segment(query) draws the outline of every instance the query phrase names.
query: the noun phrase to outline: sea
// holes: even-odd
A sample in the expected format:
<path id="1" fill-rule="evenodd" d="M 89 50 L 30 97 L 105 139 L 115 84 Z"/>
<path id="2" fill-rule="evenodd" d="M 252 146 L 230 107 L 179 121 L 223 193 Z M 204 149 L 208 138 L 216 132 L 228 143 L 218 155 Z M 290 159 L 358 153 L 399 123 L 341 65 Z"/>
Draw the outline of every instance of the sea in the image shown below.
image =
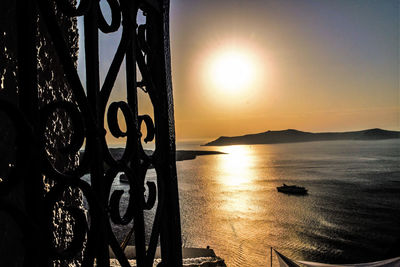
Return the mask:
<path id="1" fill-rule="evenodd" d="M 197 159 L 177 162 L 181 217 L 182 239 L 184 247 L 211 247 L 218 256 L 224 259 L 227 266 L 271 266 L 271 247 L 292 259 L 330 263 L 358 263 L 382 260 L 400 255 L 400 140 L 381 140 L 379 141 L 332 141 L 261 145 L 243 145 L 212 147 L 202 145 L 198 142 L 177 143 L 177 149 L 186 150 L 210 150 L 223 152 L 227 154 L 197 156 Z M 304 196 L 289 195 L 277 192 L 277 187 L 284 183 L 305 186 L 308 190 L 308 194 Z M 147 237 L 149 237 L 155 209 L 145 212 L 147 228 Z M 128 228 L 114 226 L 117 236 L 120 240 Z M 117 178 L 113 185 L 113 189 L 129 190 L 128 186 L 120 183 Z M 150 169 L 147 174 L 147 180 L 154 181 L 156 176 L 154 169 Z M 276 256 L 272 254 L 272 266 L 279 266 Z M 121 201 L 127 201 L 127 192 Z"/>

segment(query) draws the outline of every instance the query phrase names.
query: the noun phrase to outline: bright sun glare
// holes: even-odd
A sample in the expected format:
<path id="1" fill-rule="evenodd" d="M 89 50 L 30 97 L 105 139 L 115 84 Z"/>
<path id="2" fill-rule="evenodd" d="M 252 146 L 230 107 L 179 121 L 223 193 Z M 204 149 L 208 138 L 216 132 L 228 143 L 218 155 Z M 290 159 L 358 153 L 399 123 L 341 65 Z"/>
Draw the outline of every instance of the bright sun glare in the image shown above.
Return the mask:
<path id="1" fill-rule="evenodd" d="M 217 55 L 212 64 L 211 69 L 211 73 L 214 83 L 217 88 L 232 92 L 239 91 L 245 88 L 252 81 L 254 73 L 254 68 L 249 56 L 243 53 L 236 51 L 228 51 Z"/>

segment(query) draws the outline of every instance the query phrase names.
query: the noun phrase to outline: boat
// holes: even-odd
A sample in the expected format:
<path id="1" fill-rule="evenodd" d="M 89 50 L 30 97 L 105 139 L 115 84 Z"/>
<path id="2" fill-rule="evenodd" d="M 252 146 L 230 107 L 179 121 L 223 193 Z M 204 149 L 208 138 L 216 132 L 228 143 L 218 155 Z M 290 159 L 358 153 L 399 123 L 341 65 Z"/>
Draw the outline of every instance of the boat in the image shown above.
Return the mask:
<path id="1" fill-rule="evenodd" d="M 308 190 L 304 187 L 302 187 L 294 185 L 289 185 L 283 184 L 283 186 L 281 186 L 277 187 L 278 192 L 289 194 L 303 195 L 307 194 Z"/>
<path id="2" fill-rule="evenodd" d="M 331 264 L 315 262 L 298 260 L 294 260 L 287 257 L 282 254 L 276 250 L 271 248 L 271 267 L 272 267 L 272 249 L 277 254 L 278 262 L 280 267 L 298 267 L 302 266 L 309 267 L 361 267 L 396 267 L 400 266 L 400 257 L 397 257 L 378 261 L 362 263 L 344 264 Z"/>

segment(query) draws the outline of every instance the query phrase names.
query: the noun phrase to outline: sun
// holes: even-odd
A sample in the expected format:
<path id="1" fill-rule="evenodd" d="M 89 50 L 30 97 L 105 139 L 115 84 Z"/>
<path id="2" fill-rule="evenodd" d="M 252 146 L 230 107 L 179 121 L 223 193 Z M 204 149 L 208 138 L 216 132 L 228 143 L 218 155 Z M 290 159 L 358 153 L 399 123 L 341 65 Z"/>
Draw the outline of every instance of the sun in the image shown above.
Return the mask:
<path id="1" fill-rule="evenodd" d="M 252 82 L 254 74 L 254 67 L 252 62 L 250 56 L 243 52 L 239 51 L 226 51 L 217 54 L 212 62 L 210 72 L 211 77 L 214 84 L 217 88 L 226 91 L 233 92 L 237 92 L 242 90 L 248 86 Z"/>

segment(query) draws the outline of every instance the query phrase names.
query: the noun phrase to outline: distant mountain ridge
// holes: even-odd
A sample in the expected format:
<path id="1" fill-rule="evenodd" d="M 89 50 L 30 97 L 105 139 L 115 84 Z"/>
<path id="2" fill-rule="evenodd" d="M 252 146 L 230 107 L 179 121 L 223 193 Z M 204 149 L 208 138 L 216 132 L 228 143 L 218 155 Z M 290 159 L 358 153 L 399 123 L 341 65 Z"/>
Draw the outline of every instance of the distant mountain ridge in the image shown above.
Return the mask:
<path id="1" fill-rule="evenodd" d="M 377 128 L 359 131 L 345 132 L 323 132 L 319 133 L 305 132 L 293 129 L 282 130 L 278 131 L 268 131 L 261 133 L 230 137 L 222 136 L 215 140 L 205 144 L 205 146 L 224 146 L 229 145 L 252 144 L 267 144 L 290 143 L 301 142 L 320 141 L 343 140 L 379 140 L 400 138 L 400 131 L 390 131 Z"/>

